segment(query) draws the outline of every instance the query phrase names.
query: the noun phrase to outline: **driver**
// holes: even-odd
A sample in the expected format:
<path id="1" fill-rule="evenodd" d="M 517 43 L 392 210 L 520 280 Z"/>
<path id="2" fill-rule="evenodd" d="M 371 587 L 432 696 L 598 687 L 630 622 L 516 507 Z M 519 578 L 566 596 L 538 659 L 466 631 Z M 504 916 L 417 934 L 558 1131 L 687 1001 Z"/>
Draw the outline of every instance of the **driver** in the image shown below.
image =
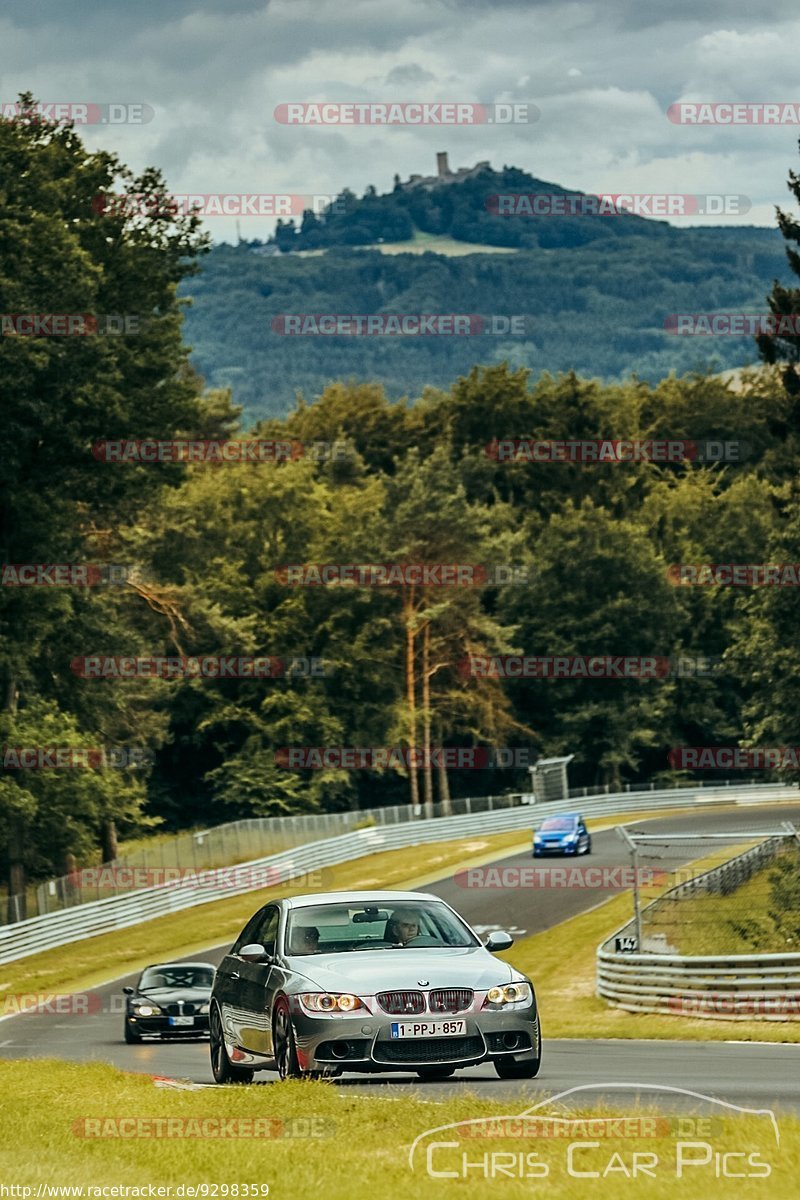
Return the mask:
<path id="1" fill-rule="evenodd" d="M 385 936 L 388 941 L 405 945 L 420 935 L 420 913 L 412 908 L 399 908 L 394 911 L 387 923 Z"/>
<path id="2" fill-rule="evenodd" d="M 314 954 L 319 953 L 319 942 L 320 936 L 318 927 L 313 926 L 297 927 L 293 936 L 293 952 L 297 954 Z"/>

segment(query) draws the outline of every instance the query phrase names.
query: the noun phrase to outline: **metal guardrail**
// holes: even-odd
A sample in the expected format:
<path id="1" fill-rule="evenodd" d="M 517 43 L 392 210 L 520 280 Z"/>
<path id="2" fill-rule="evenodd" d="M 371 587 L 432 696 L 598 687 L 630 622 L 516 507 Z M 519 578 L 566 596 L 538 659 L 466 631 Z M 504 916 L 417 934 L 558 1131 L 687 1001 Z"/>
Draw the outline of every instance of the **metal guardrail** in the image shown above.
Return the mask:
<path id="1" fill-rule="evenodd" d="M 597 950 L 597 995 L 613 1006 L 632 1012 L 650 1012 L 696 1018 L 735 1020 L 800 1020 L 800 953 L 709 955 L 685 955 L 651 952 L 616 952 L 614 939 L 632 934 L 636 925 L 632 919 L 605 940 Z M 771 838 L 718 866 L 670 889 L 642 910 L 642 915 L 699 892 L 729 894 L 775 857 L 781 839 Z"/>
<path id="2" fill-rule="evenodd" d="M 381 851 L 459 837 L 528 828 L 541 816 L 564 810 L 564 801 L 533 806 L 521 805 L 503 810 L 408 822 L 393 826 L 373 827 L 322 840 L 236 866 L 216 869 L 171 883 L 79 905 L 0 928 L 0 965 L 46 950 L 133 925 L 202 904 L 251 891 L 265 885 L 256 881 L 259 872 L 272 871 L 271 883 L 287 881 L 325 866 L 333 866 Z M 588 816 L 695 806 L 699 803 L 761 803 L 797 797 L 797 791 L 779 784 L 701 789 L 667 789 L 635 795 L 622 793 L 582 802 L 581 811 Z"/>
<path id="3" fill-rule="evenodd" d="M 159 882 L 158 875 L 182 870 L 197 871 L 249 861 L 368 826 L 386 826 L 408 822 L 509 809 L 533 802 L 533 796 L 521 793 L 452 799 L 448 807 L 438 803 L 430 808 L 405 804 L 372 809 L 331 813 L 296 814 L 284 817 L 254 818 L 225 823 L 208 829 L 186 832 L 173 837 L 155 839 L 118 856 L 113 862 L 77 872 L 80 885 L 76 887 L 76 875 L 66 875 L 39 883 L 24 896 L 13 896 L 0 906 L 0 926 L 128 892 Z M 653 784 L 626 785 L 623 793 L 612 793 L 608 785 L 571 789 L 567 798 L 582 803 L 590 797 L 612 795 L 661 795 L 676 788 L 656 790 Z M 717 792 L 720 785 L 681 782 L 680 790 Z M 725 788 L 748 788 L 756 796 L 764 785 L 724 784 Z M 86 880 L 96 870 L 99 884 L 91 887 Z M 149 878 L 143 883 L 135 883 L 137 872 Z M 126 875 L 135 882 L 120 882 Z"/>

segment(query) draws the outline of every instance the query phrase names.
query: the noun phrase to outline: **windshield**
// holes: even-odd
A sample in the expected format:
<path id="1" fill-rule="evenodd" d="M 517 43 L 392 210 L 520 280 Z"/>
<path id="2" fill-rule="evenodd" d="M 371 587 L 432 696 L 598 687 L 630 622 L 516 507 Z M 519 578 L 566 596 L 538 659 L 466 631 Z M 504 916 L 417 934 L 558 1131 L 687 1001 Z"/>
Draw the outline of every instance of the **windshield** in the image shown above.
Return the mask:
<path id="1" fill-rule="evenodd" d="M 139 984 L 139 991 L 151 990 L 160 988 L 191 989 L 196 989 L 212 988 L 214 972 L 211 967 L 158 966 L 146 969 L 143 974 Z"/>
<path id="2" fill-rule="evenodd" d="M 292 910 L 289 915 L 286 934 L 287 953 L 291 955 L 324 954 L 377 949 L 406 949 L 461 947 L 480 945 L 479 941 L 443 903 L 422 901 L 418 903 L 376 905 L 324 904 Z"/>
<path id="3" fill-rule="evenodd" d="M 552 817 L 544 820 L 540 828 L 543 832 L 564 832 L 574 829 L 576 822 L 574 818 L 564 817 Z"/>

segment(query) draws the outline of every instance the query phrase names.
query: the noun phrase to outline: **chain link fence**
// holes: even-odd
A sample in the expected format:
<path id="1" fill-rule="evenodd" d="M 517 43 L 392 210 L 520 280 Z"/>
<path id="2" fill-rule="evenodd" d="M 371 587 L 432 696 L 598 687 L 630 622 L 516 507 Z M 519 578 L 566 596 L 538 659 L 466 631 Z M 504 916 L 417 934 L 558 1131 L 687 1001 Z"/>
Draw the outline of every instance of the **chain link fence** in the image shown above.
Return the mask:
<path id="1" fill-rule="evenodd" d="M 639 952 L 688 956 L 709 955 L 799 952 L 800 942 L 800 839 L 790 834 L 760 840 L 755 845 L 745 832 L 731 836 L 729 843 L 711 850 L 710 842 L 698 833 L 691 843 L 684 839 L 649 846 L 637 845 L 636 856 L 640 911 Z M 702 859 L 690 867 L 682 865 L 689 856 Z M 634 920 L 629 932 L 636 932 Z"/>

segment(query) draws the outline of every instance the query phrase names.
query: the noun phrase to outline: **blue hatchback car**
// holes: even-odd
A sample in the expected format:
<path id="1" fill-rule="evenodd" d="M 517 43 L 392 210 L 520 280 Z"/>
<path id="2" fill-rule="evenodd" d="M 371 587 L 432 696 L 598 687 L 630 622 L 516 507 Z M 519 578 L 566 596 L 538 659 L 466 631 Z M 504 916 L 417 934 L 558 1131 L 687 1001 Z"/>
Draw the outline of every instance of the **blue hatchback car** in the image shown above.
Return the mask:
<path id="1" fill-rule="evenodd" d="M 563 813 L 545 818 L 533 835 L 532 857 L 547 854 L 574 855 L 591 853 L 591 836 L 580 813 Z"/>

